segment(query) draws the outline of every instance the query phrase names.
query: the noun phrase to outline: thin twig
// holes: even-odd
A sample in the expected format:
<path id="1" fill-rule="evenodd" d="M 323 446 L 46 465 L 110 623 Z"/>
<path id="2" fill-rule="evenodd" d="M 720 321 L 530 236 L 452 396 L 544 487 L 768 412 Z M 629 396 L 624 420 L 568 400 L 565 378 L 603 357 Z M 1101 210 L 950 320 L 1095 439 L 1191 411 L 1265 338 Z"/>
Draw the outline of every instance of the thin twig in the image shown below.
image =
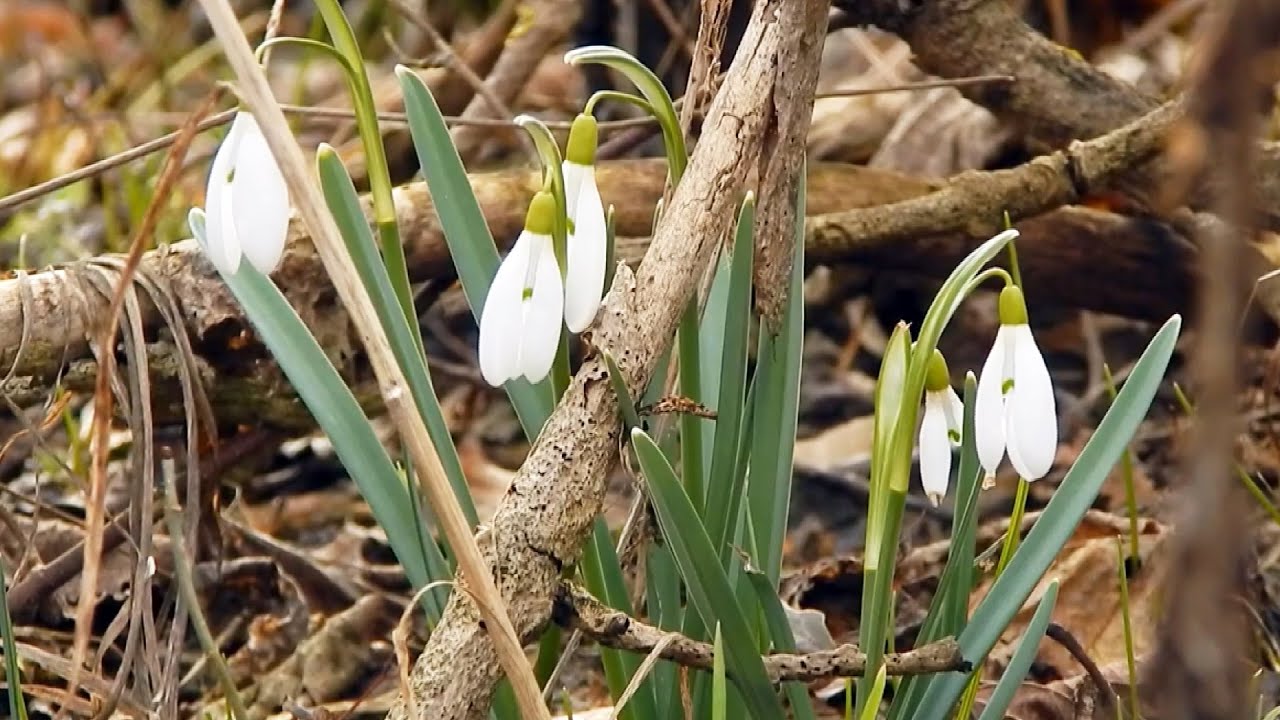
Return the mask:
<path id="1" fill-rule="evenodd" d="M 0 198 L 0 215 L 26 203 L 80 181 L 88 179 L 167 148 L 177 141 L 182 131 L 175 131 L 49 180 Z M 818 98 L 844 97 L 986 83 L 1012 82 L 1015 78 L 1005 75 L 990 75 L 959 79 L 906 84 L 823 93 Z M 656 123 L 650 116 L 599 122 L 599 131 L 604 134 L 626 131 L 639 132 L 638 142 L 643 142 L 656 131 Z M 355 118 L 354 111 L 341 108 L 312 107 L 280 103 L 281 109 L 287 113 L 317 118 L 350 120 Z M 496 128 L 516 128 L 515 123 L 507 119 L 459 116 L 444 116 L 448 125 Z M 204 119 L 196 125 L 197 133 L 224 125 L 233 119 L 239 109 L 229 109 Z M 407 126 L 407 115 L 402 112 L 383 111 L 377 113 L 378 120 L 392 125 Z M 614 157 L 635 146 L 637 141 L 628 137 L 624 145 L 609 149 L 609 142 L 601 146 L 601 157 Z M 543 122 L 554 131 L 566 132 L 572 127 L 572 122 L 547 120 Z M 680 108 L 682 98 L 674 102 Z"/>
<path id="2" fill-rule="evenodd" d="M 578 629 L 601 645 L 646 655 L 659 648 L 661 657 L 686 667 L 708 670 L 712 668 L 714 649 L 711 644 L 689 638 L 679 633 L 654 627 L 605 605 L 582 588 L 566 583 L 559 588 L 553 609 L 553 620 L 564 627 Z M 805 682 L 836 677 L 854 677 L 862 675 L 866 665 L 865 655 L 855 645 L 845 644 L 833 649 L 803 654 L 775 653 L 764 656 L 766 672 L 772 682 L 799 681 Z M 885 655 L 886 674 L 900 676 L 969 670 L 969 664 L 963 657 L 958 643 L 951 637 L 906 652 Z"/>

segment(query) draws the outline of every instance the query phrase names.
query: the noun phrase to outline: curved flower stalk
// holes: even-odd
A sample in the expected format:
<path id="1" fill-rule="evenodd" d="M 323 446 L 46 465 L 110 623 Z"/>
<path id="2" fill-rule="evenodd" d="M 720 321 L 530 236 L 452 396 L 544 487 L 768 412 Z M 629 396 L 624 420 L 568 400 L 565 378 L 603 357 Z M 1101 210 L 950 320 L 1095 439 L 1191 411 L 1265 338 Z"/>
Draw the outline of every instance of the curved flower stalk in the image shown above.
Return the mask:
<path id="1" fill-rule="evenodd" d="M 947 493 L 952 465 L 952 448 L 960 444 L 963 419 L 963 404 L 951 385 L 947 365 L 941 352 L 935 349 L 926 376 L 923 417 L 919 434 L 919 458 L 921 479 L 924 491 L 933 505 L 938 506 Z"/>
<path id="2" fill-rule="evenodd" d="M 604 289 L 607 249 L 607 221 L 595 177 L 594 165 L 598 135 L 597 122 L 592 115 L 584 113 L 575 117 L 569 137 L 562 169 L 565 186 L 566 206 L 569 222 L 565 284 L 565 323 L 572 333 L 582 333 L 596 316 Z"/>
<path id="3" fill-rule="evenodd" d="M 980 375 L 975 406 L 975 438 L 978 457 L 988 476 L 993 476 L 1006 451 L 1012 465 L 1023 479 L 1033 481 L 1046 475 L 1052 466 L 1057 446 L 1057 421 L 1054 395 L 1049 372 L 1029 327 L 1027 311 L 1022 292 L 1016 285 L 1007 285 L 1001 292 L 999 303 L 1000 329 Z"/>
<path id="4" fill-rule="evenodd" d="M 555 201 L 551 193 L 540 190 L 530 203 L 524 230 L 500 265 L 487 294 L 480 321 L 479 360 L 482 375 L 489 384 L 496 387 L 512 379 L 523 377 L 533 383 L 541 381 L 550 372 L 560 340 L 564 303 L 564 289 L 553 246 L 552 234 L 555 212 Z"/>
<path id="5" fill-rule="evenodd" d="M 227 136 L 214 157 L 206 191 L 207 237 L 203 249 L 223 274 L 237 273 L 242 256 L 263 274 L 270 274 L 279 263 L 285 244 L 290 210 L 288 190 L 281 171 L 253 115 L 242 110 L 235 116 Z"/>

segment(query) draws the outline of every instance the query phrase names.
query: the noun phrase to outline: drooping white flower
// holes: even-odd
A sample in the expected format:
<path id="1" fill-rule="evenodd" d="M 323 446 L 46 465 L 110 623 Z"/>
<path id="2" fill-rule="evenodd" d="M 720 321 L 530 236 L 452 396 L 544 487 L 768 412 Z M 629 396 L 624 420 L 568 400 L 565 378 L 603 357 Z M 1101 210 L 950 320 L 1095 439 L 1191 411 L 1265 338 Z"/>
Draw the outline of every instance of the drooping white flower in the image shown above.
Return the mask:
<path id="1" fill-rule="evenodd" d="M 949 373 L 943 355 L 935 349 L 926 375 L 924 409 L 919 435 L 919 460 L 922 485 L 926 495 L 936 507 L 945 496 L 948 488 L 952 464 L 952 448 L 960 443 L 963 418 L 962 402 L 950 383 Z"/>
<path id="2" fill-rule="evenodd" d="M 1026 307 L 1021 290 L 1009 284 L 1001 292 L 999 303 L 1000 326 L 994 344 L 982 369 L 977 389 L 975 409 L 975 441 L 979 459 L 988 476 L 993 476 L 1005 452 L 1019 476 L 1028 481 L 1037 480 L 1048 473 L 1054 461 L 1058 441 L 1056 406 L 1049 372 L 1029 327 Z"/>
<path id="3" fill-rule="evenodd" d="M 596 119 L 590 114 L 580 114 L 573 122 L 568 141 L 562 171 L 565 183 L 566 209 L 571 230 L 567 244 L 567 269 L 565 279 L 565 323 L 571 332 L 580 333 L 590 325 L 599 307 L 604 288 L 607 250 L 607 231 L 605 213 L 595 178 L 594 164 L 598 133 Z"/>
<path id="4" fill-rule="evenodd" d="M 483 307 L 480 322 L 479 361 L 482 377 L 495 388 L 512 379 L 523 377 L 535 383 L 546 377 L 552 366 L 560 339 L 563 317 L 564 291 L 559 267 L 555 257 L 552 236 L 555 208 L 555 201 L 550 193 L 543 191 L 536 194 L 527 212 L 525 228 L 495 274 Z"/>
<path id="5" fill-rule="evenodd" d="M 253 115 L 242 110 L 235 117 L 224 141 L 214 156 L 206 191 L 207 245 L 204 250 L 223 273 L 235 274 L 243 257 L 262 273 L 269 274 L 275 269 L 283 253 L 290 212 L 288 191 L 282 174 Z"/>

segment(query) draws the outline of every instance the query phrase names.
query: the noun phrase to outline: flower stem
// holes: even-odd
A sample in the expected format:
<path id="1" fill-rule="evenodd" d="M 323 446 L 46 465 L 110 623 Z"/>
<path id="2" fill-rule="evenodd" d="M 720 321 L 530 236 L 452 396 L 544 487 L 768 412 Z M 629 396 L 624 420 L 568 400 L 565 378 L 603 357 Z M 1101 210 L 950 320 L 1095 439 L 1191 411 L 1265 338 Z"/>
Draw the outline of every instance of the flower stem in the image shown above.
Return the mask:
<path id="1" fill-rule="evenodd" d="M 1137 503 L 1134 482 L 1134 468 L 1132 454 L 1127 448 L 1121 457 L 1121 469 L 1124 482 L 1126 507 L 1129 523 L 1129 553 L 1135 563 L 1140 563 L 1140 552 Z M 1114 402 L 1117 395 L 1117 388 L 1109 364 L 1104 362 L 1102 368 L 1104 382 L 1110 400 Z"/>
<path id="2" fill-rule="evenodd" d="M 393 289 L 411 328 L 420 353 L 424 352 L 420 326 L 414 306 L 405 257 L 399 234 L 386 155 L 379 129 L 376 107 L 360 49 L 352 28 L 344 13 L 338 0 L 316 0 L 315 6 L 323 19 L 334 47 L 346 60 L 349 67 L 349 79 L 358 132 L 365 152 L 366 170 L 370 185 L 374 217 L 378 232 L 379 244 Z"/>
<path id="3" fill-rule="evenodd" d="M 563 279 L 567 272 L 567 244 L 568 224 L 565 186 L 562 169 L 562 157 L 554 136 L 546 125 L 536 118 L 526 115 L 521 115 L 514 119 L 529 134 L 533 141 L 544 170 L 544 188 L 551 191 L 556 203 L 555 222 L 552 235 L 556 261 Z M 546 188 L 547 180 L 551 187 Z"/>
<path id="4" fill-rule="evenodd" d="M 608 100 L 622 102 L 636 107 L 650 115 L 656 115 L 652 105 L 642 97 L 630 93 L 608 90 L 600 90 L 591 95 L 584 107 L 583 114 L 594 115 L 595 106 L 601 101 Z"/>
<path id="5" fill-rule="evenodd" d="M 998 561 L 995 573 L 995 577 L 999 576 L 1008 564 L 1017 549 L 1020 539 L 1020 527 L 1025 512 L 1025 508 L 1030 482 L 1020 478 L 1014 501 L 1014 505 L 1009 521 L 1000 557 Z"/>
<path id="6" fill-rule="evenodd" d="M 558 403 L 566 391 L 571 379 L 567 330 L 562 325 L 561 330 L 561 336 L 553 364 L 551 376 L 551 382 L 553 397 L 553 403 Z"/>

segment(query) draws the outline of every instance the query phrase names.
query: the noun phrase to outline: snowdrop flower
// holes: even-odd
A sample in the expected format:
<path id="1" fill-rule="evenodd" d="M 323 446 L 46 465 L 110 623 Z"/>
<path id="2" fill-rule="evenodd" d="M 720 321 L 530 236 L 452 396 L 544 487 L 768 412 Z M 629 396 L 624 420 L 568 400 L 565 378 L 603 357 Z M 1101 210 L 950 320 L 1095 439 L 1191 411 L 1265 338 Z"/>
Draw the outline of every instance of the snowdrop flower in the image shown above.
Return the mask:
<path id="1" fill-rule="evenodd" d="M 479 361 L 482 377 L 495 388 L 512 379 L 522 376 L 534 383 L 541 381 L 551 369 L 560 339 L 563 319 L 564 291 L 559 267 L 554 254 L 552 231 L 556 208 L 554 198 L 549 192 L 541 191 L 535 195 L 528 209 L 524 231 L 518 237 L 511 251 L 503 260 L 492 282 L 483 308 L 480 322 Z"/>
<path id="2" fill-rule="evenodd" d="M 606 217 L 596 182 L 594 165 L 598 132 L 596 120 L 591 114 L 579 114 L 572 124 L 562 168 L 565 185 L 566 207 L 570 230 L 567 246 L 567 269 L 565 279 L 565 322 L 571 332 L 580 333 L 590 325 L 599 307 L 604 288 L 607 242 Z"/>
<path id="3" fill-rule="evenodd" d="M 1009 285 L 1002 290 L 999 300 L 1000 326 L 992 349 L 982 369 L 977 389 L 975 412 L 975 440 L 979 459 L 988 476 L 993 476 L 1006 450 L 1013 466 L 1023 480 L 1032 481 L 1043 477 L 1052 467 L 1058 440 L 1055 400 L 1048 370 L 1031 332 L 1023 294 L 1017 286 Z"/>
<path id="4" fill-rule="evenodd" d="M 946 362 L 941 352 L 935 349 L 928 368 L 925 382 L 924 413 L 919 432 L 919 457 L 921 481 L 926 495 L 936 507 L 947 493 L 952 464 L 952 447 L 960 443 L 963 418 L 962 401 L 952 387 Z"/>
<path id="5" fill-rule="evenodd" d="M 235 116 L 227 135 L 214 157 L 206 190 L 207 244 L 204 248 L 211 260 L 224 274 L 235 274 L 243 255 L 261 273 L 268 274 L 275 269 L 283 253 L 290 212 L 288 191 L 282 174 L 253 115 L 245 110 Z"/>

